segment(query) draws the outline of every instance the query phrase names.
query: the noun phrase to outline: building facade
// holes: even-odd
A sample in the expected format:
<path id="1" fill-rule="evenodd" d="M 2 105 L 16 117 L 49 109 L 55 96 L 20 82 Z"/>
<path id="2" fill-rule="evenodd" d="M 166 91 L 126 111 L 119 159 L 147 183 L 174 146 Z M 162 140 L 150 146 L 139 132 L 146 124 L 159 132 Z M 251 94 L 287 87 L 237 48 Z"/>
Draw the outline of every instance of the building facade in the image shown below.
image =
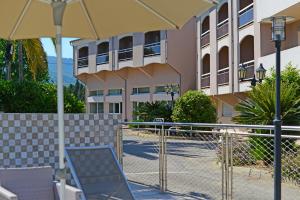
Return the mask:
<path id="1" fill-rule="evenodd" d="M 250 79 L 254 76 L 256 68 L 261 64 L 270 72 L 270 69 L 275 66 L 275 45 L 271 38 L 271 24 L 264 21 L 263 19 L 278 15 L 290 16 L 295 17 L 293 21 L 288 22 L 286 30 L 286 40 L 282 44 L 282 66 L 286 66 L 289 63 L 300 68 L 300 13 L 300 0 L 222 0 L 219 5 L 198 16 L 197 21 L 197 67 L 197 88 L 212 97 L 216 103 L 218 112 L 218 118 L 221 123 L 230 123 L 232 118 L 235 114 L 234 107 L 237 103 L 246 98 L 246 91 L 250 90 Z M 243 64 L 247 67 L 247 77 L 249 81 L 240 81 L 238 75 L 239 66 Z"/>
<path id="2" fill-rule="evenodd" d="M 196 70 L 197 66 L 196 61 L 196 39 L 196 18 L 193 18 L 180 30 L 153 31 L 145 33 L 131 33 L 97 41 L 83 40 L 76 40 L 71 42 L 74 50 L 74 75 L 80 80 L 85 83 L 87 89 L 86 94 L 87 112 L 96 113 L 122 113 L 123 120 L 134 120 L 133 111 L 138 105 L 145 102 L 166 101 L 170 101 L 172 97 L 165 92 L 165 85 L 175 84 L 179 86 L 179 91 L 175 95 L 175 100 L 181 94 L 191 89 L 196 89 Z"/>

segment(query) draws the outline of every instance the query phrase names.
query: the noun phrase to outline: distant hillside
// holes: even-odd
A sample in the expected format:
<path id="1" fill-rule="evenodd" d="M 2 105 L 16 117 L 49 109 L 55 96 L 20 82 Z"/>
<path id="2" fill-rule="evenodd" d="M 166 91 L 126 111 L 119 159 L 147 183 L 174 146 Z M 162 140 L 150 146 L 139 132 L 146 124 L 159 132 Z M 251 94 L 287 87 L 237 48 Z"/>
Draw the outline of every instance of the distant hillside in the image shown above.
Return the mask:
<path id="1" fill-rule="evenodd" d="M 76 82 L 76 78 L 73 75 L 73 59 L 67 58 L 63 58 L 63 68 L 64 84 L 66 85 L 73 84 Z M 56 63 L 56 57 L 48 56 L 48 63 L 50 79 L 52 82 L 56 83 Z"/>

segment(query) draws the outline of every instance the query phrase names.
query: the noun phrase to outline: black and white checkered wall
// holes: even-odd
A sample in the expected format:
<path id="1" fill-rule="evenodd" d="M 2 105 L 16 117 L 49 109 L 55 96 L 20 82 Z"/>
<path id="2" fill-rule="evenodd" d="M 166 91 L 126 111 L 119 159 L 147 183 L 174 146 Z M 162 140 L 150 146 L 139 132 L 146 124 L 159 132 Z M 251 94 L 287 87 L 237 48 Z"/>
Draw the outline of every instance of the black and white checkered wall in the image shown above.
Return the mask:
<path id="1" fill-rule="evenodd" d="M 56 114 L 12 114 L 0 113 L 0 167 L 3 168 L 22 167 L 41 166 L 50 165 L 56 169 L 58 168 L 58 123 Z M 65 143 L 66 147 L 71 146 L 88 146 L 111 145 L 115 147 L 116 141 L 116 132 L 121 119 L 121 115 L 97 114 L 65 114 Z"/>

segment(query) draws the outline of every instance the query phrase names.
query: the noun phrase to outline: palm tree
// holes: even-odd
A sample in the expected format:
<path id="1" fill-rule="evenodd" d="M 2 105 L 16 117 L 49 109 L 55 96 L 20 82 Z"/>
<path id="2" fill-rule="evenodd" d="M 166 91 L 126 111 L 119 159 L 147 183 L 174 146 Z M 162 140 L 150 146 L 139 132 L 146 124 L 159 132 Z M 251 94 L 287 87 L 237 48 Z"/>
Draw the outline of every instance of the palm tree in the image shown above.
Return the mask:
<path id="1" fill-rule="evenodd" d="M 275 113 L 275 85 L 274 81 L 261 84 L 253 88 L 253 90 L 249 92 L 249 96 L 247 100 L 243 101 L 236 106 L 236 110 L 240 113 L 232 119 L 237 123 L 246 124 L 253 124 L 268 125 L 272 125 Z M 283 125 L 300 125 L 300 97 L 297 93 L 299 87 L 297 84 L 293 83 L 282 82 L 281 95 L 281 107 L 282 119 Z"/>
<path id="2" fill-rule="evenodd" d="M 0 43 L 4 44 L 6 51 L 5 57 L 6 61 L 7 73 L 7 79 L 10 80 L 11 78 L 11 71 L 12 73 L 11 67 L 12 63 L 18 63 L 18 77 L 19 81 L 25 80 L 24 79 L 24 72 L 25 64 L 27 64 L 28 68 L 32 75 L 33 80 L 36 80 L 38 72 L 43 72 L 48 70 L 47 57 L 42 45 L 42 42 L 38 39 L 25 39 L 27 40 L 5 41 L 1 40 L 3 41 Z"/>

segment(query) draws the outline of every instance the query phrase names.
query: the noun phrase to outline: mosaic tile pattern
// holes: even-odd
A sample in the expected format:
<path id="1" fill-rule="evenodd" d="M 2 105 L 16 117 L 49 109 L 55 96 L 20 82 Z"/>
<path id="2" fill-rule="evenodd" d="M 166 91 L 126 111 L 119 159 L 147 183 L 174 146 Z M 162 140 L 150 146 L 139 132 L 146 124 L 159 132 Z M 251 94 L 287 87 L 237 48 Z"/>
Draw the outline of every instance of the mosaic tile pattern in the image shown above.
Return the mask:
<path id="1" fill-rule="evenodd" d="M 17 167 L 25 167 L 50 165 L 56 169 L 58 168 L 58 127 L 57 114 L 12 114 L 0 113 L 0 168 Z M 65 114 L 65 143 L 66 147 L 71 146 L 71 147 L 86 146 L 111 145 L 115 147 L 116 141 L 116 131 L 121 120 L 121 115 L 96 114 Z"/>

